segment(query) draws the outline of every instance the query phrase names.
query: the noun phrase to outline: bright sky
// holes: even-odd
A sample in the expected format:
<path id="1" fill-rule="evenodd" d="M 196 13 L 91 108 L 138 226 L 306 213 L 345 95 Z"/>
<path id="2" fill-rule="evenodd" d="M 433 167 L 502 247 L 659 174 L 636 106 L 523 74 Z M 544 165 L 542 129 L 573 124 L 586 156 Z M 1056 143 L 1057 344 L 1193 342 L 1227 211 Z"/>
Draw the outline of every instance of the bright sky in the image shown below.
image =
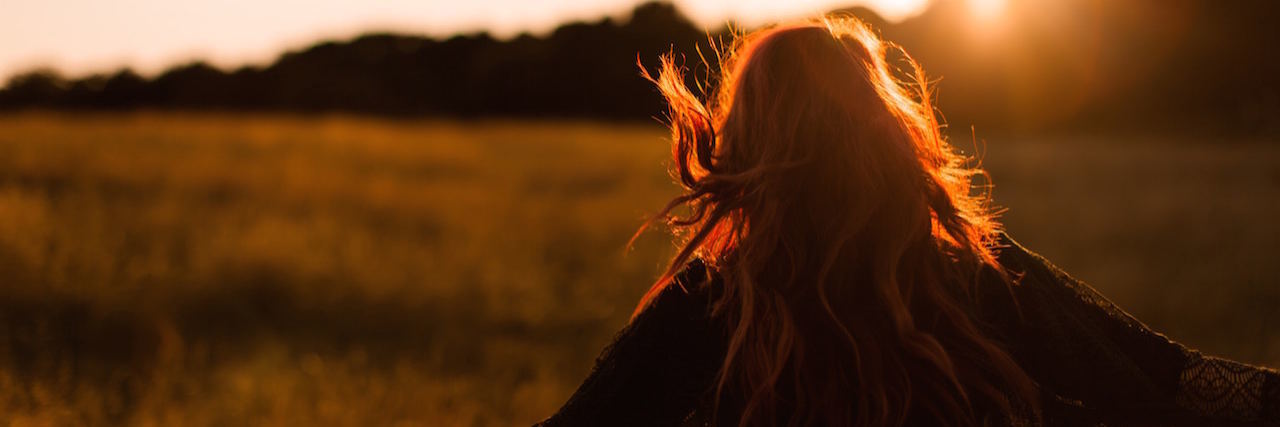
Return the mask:
<path id="1" fill-rule="evenodd" d="M 267 63 L 286 49 L 303 47 L 321 39 L 345 39 L 373 29 L 438 36 L 484 29 L 502 38 L 525 31 L 541 34 L 568 20 L 595 20 L 605 16 L 624 17 L 641 0 L 209 0 L 0 0 L 0 82 L 14 73 L 48 65 L 72 77 L 129 66 L 146 75 L 178 63 L 200 59 L 225 67 Z M 859 3 L 871 7 L 890 19 L 902 19 L 922 10 L 929 0 L 674 0 L 675 5 L 704 27 L 717 26 L 730 18 L 749 26 L 776 20 L 807 16 Z"/>

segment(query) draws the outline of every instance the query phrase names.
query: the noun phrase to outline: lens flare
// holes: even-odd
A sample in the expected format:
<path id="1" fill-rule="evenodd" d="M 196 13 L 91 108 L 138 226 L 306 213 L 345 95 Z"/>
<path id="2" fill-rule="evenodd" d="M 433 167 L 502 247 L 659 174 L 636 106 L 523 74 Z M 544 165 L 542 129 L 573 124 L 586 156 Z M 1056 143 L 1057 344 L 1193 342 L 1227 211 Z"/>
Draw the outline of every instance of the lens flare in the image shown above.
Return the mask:
<path id="1" fill-rule="evenodd" d="M 871 0 L 865 3 L 871 7 L 887 19 L 894 20 L 902 19 L 922 12 L 928 4 L 930 0 Z"/>
<path id="2" fill-rule="evenodd" d="M 1003 15 L 1007 5 L 1007 0 L 969 0 L 968 4 L 971 15 L 978 21 L 984 23 L 990 23 Z"/>

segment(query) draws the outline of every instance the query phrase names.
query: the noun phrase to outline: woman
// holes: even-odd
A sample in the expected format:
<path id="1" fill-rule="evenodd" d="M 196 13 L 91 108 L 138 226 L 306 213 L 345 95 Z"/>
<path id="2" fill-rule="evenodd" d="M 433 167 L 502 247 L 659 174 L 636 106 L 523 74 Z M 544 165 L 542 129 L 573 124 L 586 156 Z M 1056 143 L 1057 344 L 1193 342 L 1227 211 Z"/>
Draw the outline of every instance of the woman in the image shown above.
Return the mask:
<path id="1" fill-rule="evenodd" d="M 887 45 L 857 21 L 832 19 L 814 23 L 766 29 L 740 39 L 725 56 L 716 96 L 704 105 L 684 85 L 681 70 L 667 57 L 655 82 L 669 103 L 676 171 L 686 191 L 660 213 L 687 237 L 667 272 L 643 298 L 631 321 L 598 361 L 592 374 L 546 426 L 709 425 L 745 426 L 806 425 L 1280 425 L 1280 376 L 1276 372 L 1198 354 L 1153 332 L 1092 290 L 1000 233 L 985 195 L 970 188 L 977 171 L 945 144 L 930 102 L 930 88 L 919 68 L 907 58 L 913 78 L 909 85 L 896 81 L 886 60 Z M 680 205 L 688 207 L 688 216 L 671 216 Z"/>

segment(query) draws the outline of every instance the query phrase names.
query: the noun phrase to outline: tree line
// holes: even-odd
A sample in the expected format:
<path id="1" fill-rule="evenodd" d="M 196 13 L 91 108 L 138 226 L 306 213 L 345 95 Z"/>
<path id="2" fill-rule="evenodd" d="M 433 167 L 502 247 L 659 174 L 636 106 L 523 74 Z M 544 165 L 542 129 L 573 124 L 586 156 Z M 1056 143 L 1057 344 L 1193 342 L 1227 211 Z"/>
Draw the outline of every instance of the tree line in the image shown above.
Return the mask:
<path id="1" fill-rule="evenodd" d="M 842 10 L 872 23 L 886 39 L 902 44 L 938 82 L 940 107 L 953 127 L 974 125 L 986 130 L 1103 129 L 1200 129 L 1251 134 L 1280 132 L 1280 58 L 1274 45 L 1280 38 L 1273 24 L 1280 16 L 1280 6 L 1269 0 L 1241 0 L 1217 3 L 1204 0 L 1129 0 L 1122 2 L 1063 0 L 1053 9 L 1039 2 L 1010 2 L 1007 19 L 993 23 L 976 22 L 969 14 L 964 0 L 935 0 L 926 12 L 898 23 L 887 22 L 863 7 Z M 699 28 L 669 3 L 644 3 L 625 18 L 568 23 L 543 36 L 521 35 L 504 41 L 483 33 L 458 35 L 444 39 L 384 33 L 369 34 L 345 41 L 329 41 L 286 53 L 267 66 L 223 70 L 199 61 L 177 66 L 149 79 L 128 69 L 68 79 L 49 69 L 14 75 L 0 91 L 0 110 L 35 108 L 74 110 L 158 109 L 323 112 L 335 111 L 404 116 L 648 119 L 662 115 L 663 105 L 652 85 L 641 78 L 637 62 L 652 68 L 662 53 L 675 52 L 691 68 L 690 79 L 702 78 L 718 64 L 703 64 L 699 55 L 711 57 L 710 40 L 730 40 L 728 27 L 709 31 Z"/>

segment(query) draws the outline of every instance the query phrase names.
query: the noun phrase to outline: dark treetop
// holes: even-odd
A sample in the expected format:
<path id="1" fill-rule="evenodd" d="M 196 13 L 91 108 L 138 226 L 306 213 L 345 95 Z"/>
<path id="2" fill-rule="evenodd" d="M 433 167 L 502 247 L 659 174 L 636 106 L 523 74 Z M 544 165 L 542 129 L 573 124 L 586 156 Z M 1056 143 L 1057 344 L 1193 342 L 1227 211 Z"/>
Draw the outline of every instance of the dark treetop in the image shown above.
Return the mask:
<path id="1" fill-rule="evenodd" d="M 1280 372 L 1201 354 L 1173 341 L 1143 325 L 1083 282 L 1073 278 L 1043 258 L 1002 235 L 999 263 L 1022 278 L 1012 292 L 992 274 L 980 282 L 975 315 L 989 327 L 991 336 L 1000 337 L 1015 360 L 1035 380 L 1043 394 L 1044 426 L 1208 425 L 1213 426 L 1280 426 Z M 591 374 L 558 412 L 538 426 L 648 426 L 709 425 L 717 370 L 725 357 L 728 337 L 724 324 L 709 316 L 712 289 L 722 284 L 696 259 L 676 277 L 678 286 L 668 286 L 656 299 L 624 328 L 600 356 Z M 721 402 L 720 422 L 736 421 L 724 409 L 734 404 Z M 915 424 L 923 414 L 912 414 L 909 423 Z"/>

